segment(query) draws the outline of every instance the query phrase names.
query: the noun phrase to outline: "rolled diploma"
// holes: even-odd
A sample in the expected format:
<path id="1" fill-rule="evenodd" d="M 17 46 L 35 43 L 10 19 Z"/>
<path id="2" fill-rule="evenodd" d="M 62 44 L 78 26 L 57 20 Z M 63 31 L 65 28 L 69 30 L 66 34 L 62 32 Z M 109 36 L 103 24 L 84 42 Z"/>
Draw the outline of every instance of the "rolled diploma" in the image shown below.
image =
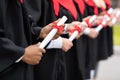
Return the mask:
<path id="1" fill-rule="evenodd" d="M 110 20 L 109 16 L 108 15 L 104 15 L 104 20 L 103 18 L 102 24 L 101 24 L 96 28 L 96 32 L 98 32 L 103 28 L 103 24 L 104 26 L 108 20 Z M 114 11 L 113 10 L 111 7 L 108 11 L 108 14 L 110 14 Z"/>
<path id="2" fill-rule="evenodd" d="M 117 16 L 118 18 L 120 15 L 120 11 L 116 13 L 116 15 L 112 20 L 112 24 L 115 24 L 117 20 Z"/>
<path id="3" fill-rule="evenodd" d="M 98 16 L 94 15 L 89 19 L 89 23 L 91 24 L 97 17 Z M 82 32 L 87 35 L 90 33 L 90 28 L 88 28 L 88 25 L 87 28 Z M 85 24 L 86 24 L 86 23 L 85 22 Z"/>
<path id="4" fill-rule="evenodd" d="M 96 32 L 99 32 L 103 27 L 103 25 L 99 25 L 96 29 Z"/>
<path id="5" fill-rule="evenodd" d="M 112 20 L 112 24 L 115 24 L 117 20 L 115 16 Z"/>
<path id="6" fill-rule="evenodd" d="M 78 31 L 74 31 L 74 33 L 70 36 L 69 40 L 72 41 L 73 41 L 78 34 Z"/>
<path id="7" fill-rule="evenodd" d="M 97 17 L 98 16 L 94 15 L 90 18 L 89 23 L 92 23 Z"/>
<path id="8" fill-rule="evenodd" d="M 114 10 L 115 9 L 111 8 L 107 11 L 109 13 L 107 14 L 112 14 Z"/>
<path id="9" fill-rule="evenodd" d="M 102 26 L 106 24 L 106 19 L 105 21 L 103 20 L 102 24 L 101 24 L 96 28 L 96 32 L 98 32 L 105 26 Z"/>
<path id="10" fill-rule="evenodd" d="M 76 32 L 75 30 L 71 36 L 70 36 L 69 40 L 72 41 L 73 41 L 78 34 L 79 33 L 76 29 Z M 78 26 L 81 28 L 81 25 Z"/>
<path id="11" fill-rule="evenodd" d="M 50 31 L 50 32 L 41 43 L 39 47 L 40 48 L 44 48 L 54 36 L 57 32 L 59 30 L 55 28 Z M 64 15 L 59 22 L 58 21 L 57 26 L 59 26 L 63 24 L 64 24 L 67 19 L 66 15 L 65 17 Z"/>
<path id="12" fill-rule="evenodd" d="M 78 34 L 78 31 L 76 31 L 70 36 L 69 40 L 72 41 L 73 41 Z M 94 15 L 90 18 L 89 23 L 92 23 L 94 21 L 92 20 L 96 20 L 94 19 L 98 16 Z M 87 26 L 86 22 L 83 21 L 82 24 L 85 24 Z M 79 27 L 81 27 L 80 25 Z M 88 31 L 88 33 L 89 33 L 89 32 Z"/>

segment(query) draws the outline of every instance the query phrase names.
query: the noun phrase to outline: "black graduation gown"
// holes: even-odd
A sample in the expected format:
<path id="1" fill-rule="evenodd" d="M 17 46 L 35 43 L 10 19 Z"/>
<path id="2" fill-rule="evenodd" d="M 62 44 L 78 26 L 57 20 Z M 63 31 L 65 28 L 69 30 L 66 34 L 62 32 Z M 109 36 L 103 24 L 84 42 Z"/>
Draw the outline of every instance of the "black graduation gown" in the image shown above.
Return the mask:
<path id="1" fill-rule="evenodd" d="M 20 58 L 23 54 L 25 50 L 23 49 L 26 47 L 30 44 L 31 44 L 32 40 L 32 33 L 30 32 L 31 28 L 30 28 L 28 20 L 25 12 L 19 1 L 20 0 L 0 0 L 0 80 L 33 80 L 33 66 L 27 64 L 21 61 L 17 63 L 15 63 L 16 60 Z M 37 28 L 36 30 L 35 28 L 35 32 L 38 32 Z"/>
<path id="2" fill-rule="evenodd" d="M 47 50 L 39 64 L 34 67 L 34 79 L 37 80 L 66 80 L 66 71 L 64 65 L 65 67 L 64 61 L 65 63 L 64 58 L 64 52 L 63 54 L 61 49 L 49 49 L 51 50 Z M 55 14 L 54 14 L 51 0 L 26 0 L 26 2 L 25 2 L 28 13 L 32 20 L 39 26 L 43 26 L 43 27 L 48 24 L 56 20 L 57 18 L 55 16 Z"/>
<path id="3" fill-rule="evenodd" d="M 89 68 L 87 72 L 88 74 L 89 72 L 88 71 L 92 69 L 95 69 L 96 65 L 96 63 L 100 60 L 107 59 L 110 54 L 113 54 L 112 44 L 113 46 L 112 39 L 112 29 L 111 29 L 107 26 L 106 28 L 101 30 L 97 38 L 95 39 L 94 40 L 89 38 L 88 41 L 89 39 L 88 43 L 89 41 L 89 51 L 90 49 L 89 54 L 89 55 L 88 59 L 90 59 L 86 61 L 89 62 L 87 64 L 88 69 Z M 94 14 L 93 9 L 93 8 L 87 5 L 85 5 L 89 8 L 87 8 L 88 10 L 87 11 L 88 15 L 93 15 Z M 102 11 L 100 10 L 102 9 L 98 8 L 99 13 Z"/>
<path id="4" fill-rule="evenodd" d="M 107 29 L 108 27 L 107 31 L 108 29 L 107 33 L 108 32 L 107 36 L 108 38 L 107 37 L 108 49 L 108 55 L 109 57 L 113 55 L 113 28 L 112 28 L 108 26 Z"/>
<path id="5" fill-rule="evenodd" d="M 108 45 L 113 45 L 109 43 L 108 40 L 108 34 L 110 39 L 111 37 L 110 38 L 111 31 L 108 30 L 108 26 L 107 28 L 101 30 L 97 38 L 95 39 L 88 38 L 87 41 L 88 39 L 88 49 L 87 47 L 88 51 L 87 54 L 89 55 L 87 56 L 86 60 L 87 58 L 86 63 L 86 69 L 87 67 L 86 71 L 87 69 L 86 73 L 86 77 L 89 78 L 90 77 L 90 73 L 89 73 L 91 69 L 95 69 L 97 62 L 100 60 L 108 58 L 109 54 L 108 47 Z M 93 9 L 92 7 L 88 6 L 87 5 L 88 9 L 87 7 L 88 11 L 87 9 L 88 13 L 87 11 L 88 15 L 93 15 L 94 14 Z M 113 52 L 111 50 L 113 49 L 109 49 L 110 51 L 111 54 Z M 101 10 L 101 9 L 98 9 L 100 14 Z M 110 41 L 112 40 L 111 38 Z M 96 27 L 95 25 L 94 27 Z"/>
<path id="6" fill-rule="evenodd" d="M 99 38 L 98 36 L 99 40 L 98 42 L 101 42 L 97 44 L 102 46 L 99 46 L 98 51 L 98 61 L 106 59 L 112 55 L 113 53 L 113 32 L 112 27 L 106 26 L 104 30 L 103 28 L 100 33 L 100 34 Z M 108 11 L 108 6 L 106 3 L 107 9 Z M 105 44 L 103 45 L 100 44 Z"/>
<path id="7" fill-rule="evenodd" d="M 78 39 L 73 41 L 73 45 L 74 45 L 69 51 L 65 53 L 65 58 L 66 62 L 65 65 L 66 63 L 67 75 L 67 80 L 83 80 L 84 78 L 85 73 L 84 75 L 85 69 L 85 56 L 84 54 L 86 49 L 84 48 L 86 47 L 84 39 L 85 39 L 84 36 L 82 36 Z M 61 6 L 60 9 L 59 15 L 57 16 L 58 18 L 63 16 L 63 15 L 67 16 L 68 19 L 66 23 L 69 23 L 75 21 L 81 21 L 82 19 L 82 15 L 79 13 L 77 13 L 77 19 L 75 20 L 72 14 L 65 8 Z M 73 0 L 74 5 L 76 8 L 77 11 L 77 5 Z M 66 37 L 67 39 L 67 36 L 63 36 Z"/>
<path id="8" fill-rule="evenodd" d="M 97 46 L 98 39 L 97 38 L 93 39 L 87 36 L 86 37 L 86 45 L 87 43 L 86 52 L 86 78 L 89 79 L 90 77 L 90 71 L 95 69 L 97 61 L 97 56 L 98 44 Z M 94 11 L 93 7 L 89 6 L 86 2 L 85 4 L 86 8 L 86 12 L 85 17 L 89 16 L 94 15 Z M 95 27 L 97 26 L 92 26 Z"/>
<path id="9" fill-rule="evenodd" d="M 90 51 L 88 47 L 89 47 L 88 39 L 89 41 L 89 39 L 87 35 L 82 35 L 77 41 L 76 39 L 76 43 L 77 47 L 76 45 L 77 55 L 78 64 L 80 71 L 81 69 L 81 72 L 83 79 L 89 79 L 85 77 L 87 76 L 85 75 L 88 75 L 89 73 L 86 74 L 86 69 L 87 71 L 90 69 L 88 67 L 86 68 L 86 64 L 88 64 L 89 60 L 89 55 L 88 55 Z M 79 17 L 79 21 L 82 21 L 84 17 L 87 17 L 88 15 L 87 9 L 84 1 L 83 1 L 85 9 L 84 12 L 84 14 L 82 14 L 80 10 L 81 8 L 79 10 L 78 4 L 75 3 L 77 11 L 78 11 Z"/>
<path id="10" fill-rule="evenodd" d="M 43 57 L 39 65 L 36 66 L 34 70 L 35 74 L 35 80 L 40 80 L 38 79 L 43 80 L 77 80 L 81 79 L 82 80 L 83 78 L 83 73 L 80 71 L 84 69 L 80 69 L 85 67 L 82 66 L 84 61 L 83 59 L 84 57 L 84 53 L 82 56 L 82 54 L 85 49 L 85 48 L 86 47 L 82 48 L 84 45 L 84 41 L 81 37 L 79 41 L 78 39 L 77 44 L 74 40 L 74 44 L 75 43 L 73 48 L 67 52 L 67 54 L 61 50 L 55 50 L 57 49 L 52 50 L 48 50 L 46 54 Z M 50 5 L 52 5 L 50 0 L 33 0 L 35 1 L 30 4 L 32 5 L 27 5 L 28 10 L 28 14 L 29 13 L 31 17 L 32 15 L 33 20 L 37 21 L 38 25 L 44 26 L 50 22 L 56 20 L 58 18 L 63 17 L 61 16 L 66 15 L 68 17 L 68 21 L 66 22 L 72 22 L 74 20 L 70 12 L 65 9 L 66 8 L 60 7 L 60 11 L 59 16 L 55 17 L 54 17 L 55 15 L 52 10 L 53 10 L 53 6 Z M 69 36 L 63 35 L 64 37 L 68 37 Z M 31 4 L 33 3 L 37 4 L 35 5 Z M 77 48 L 76 45 L 79 45 Z M 26 0 L 29 1 L 31 0 Z M 36 14 L 35 16 L 33 15 Z M 81 18 L 77 19 L 78 20 Z M 40 7 L 37 7 L 38 6 Z M 80 56 L 77 56 L 78 55 Z"/>

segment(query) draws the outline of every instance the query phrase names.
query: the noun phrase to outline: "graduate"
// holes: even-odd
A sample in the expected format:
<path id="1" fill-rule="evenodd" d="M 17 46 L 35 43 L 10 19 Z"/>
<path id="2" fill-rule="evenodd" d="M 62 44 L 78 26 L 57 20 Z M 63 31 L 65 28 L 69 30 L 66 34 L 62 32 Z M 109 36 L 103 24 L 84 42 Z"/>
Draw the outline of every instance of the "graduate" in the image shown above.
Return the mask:
<path id="1" fill-rule="evenodd" d="M 63 53 L 63 51 L 65 52 L 69 50 L 72 46 L 73 45 L 71 41 L 70 41 L 66 38 L 64 38 L 60 37 L 62 44 L 62 46 L 58 48 L 54 47 L 55 48 L 48 49 L 46 50 L 46 54 L 43 55 L 45 56 L 43 56 L 41 61 L 40 64 L 36 65 L 34 68 L 34 79 L 37 80 L 66 80 L 67 76 L 66 78 L 66 67 L 64 58 L 65 53 Z M 28 14 L 32 21 L 36 23 L 37 25 L 42 26 L 46 25 L 51 22 L 52 22 L 57 19 L 53 10 L 52 1 L 48 0 L 26 0 L 25 3 Z M 60 44 L 59 40 L 56 44 Z M 60 19 L 62 17 L 61 15 Z M 49 47 L 49 44 L 48 45 Z"/>
<path id="2" fill-rule="evenodd" d="M 65 61 L 67 73 L 67 80 L 82 80 L 84 79 L 85 65 L 85 55 L 84 53 L 86 49 L 85 45 L 86 43 L 84 41 L 84 36 L 82 36 L 76 40 L 73 41 L 74 46 L 66 53 L 65 52 L 65 57 L 66 63 Z M 60 16 L 66 15 L 68 18 L 67 23 L 69 23 L 75 21 L 82 21 L 82 17 L 83 17 L 81 13 L 82 12 L 78 12 L 77 8 L 81 6 L 83 7 L 83 13 L 84 11 L 84 6 L 81 5 L 81 1 L 79 0 L 59 0 L 55 1 L 57 0 L 52 0 L 53 2 L 54 11 L 57 18 L 62 17 Z M 68 36 L 63 36 L 66 37 Z M 57 5 L 58 4 L 60 5 Z"/>
<path id="3" fill-rule="evenodd" d="M 98 37 L 96 39 L 92 40 L 92 42 L 93 40 L 92 45 L 94 47 L 89 47 L 95 52 L 90 53 L 90 58 L 89 56 L 90 60 L 90 61 L 88 65 L 90 65 L 90 67 L 91 65 L 90 70 L 94 70 L 96 65 L 98 64 L 96 63 L 100 60 L 108 58 L 109 54 L 112 54 L 113 53 L 112 44 L 112 34 L 111 36 L 112 31 L 109 29 L 108 28 L 110 27 L 105 27 L 107 28 L 103 28 L 99 33 Z M 107 11 L 106 5 L 110 7 L 110 3 L 108 2 L 111 0 L 105 0 L 107 1 L 105 4 L 104 0 L 97 0 L 99 1 L 93 0 L 85 0 L 88 11 L 87 9 L 88 13 L 88 15 L 93 15 L 93 14 L 97 15 L 101 13 L 102 11 L 103 13 L 103 7 L 106 8 Z M 90 41 L 90 46 L 91 46 L 91 39 Z M 109 49 L 110 51 L 111 52 L 108 51 Z M 109 34 L 109 37 L 108 36 Z M 109 39 L 109 42 L 108 40 Z"/>
<path id="4" fill-rule="evenodd" d="M 113 55 L 113 31 L 112 26 L 107 26 L 100 31 L 100 35 L 98 37 L 98 45 L 102 45 L 98 47 L 97 57 L 97 61 L 104 60 Z M 104 3 L 106 8 L 104 9 L 107 10 L 110 8 L 111 8 L 112 5 L 110 0 L 103 0 Z M 99 8 L 103 11 L 102 8 L 104 7 Z M 97 67 L 99 67 L 99 64 L 97 64 Z M 97 68 L 96 70 L 96 74 L 97 74 Z M 96 77 L 96 75 L 94 76 Z"/>
<path id="5" fill-rule="evenodd" d="M 112 26 L 106 26 L 105 30 L 104 28 L 103 30 L 105 34 L 103 35 L 105 35 L 104 38 L 103 37 L 102 35 L 101 38 L 99 36 L 99 42 L 102 40 L 100 39 L 104 39 L 104 42 L 103 41 L 104 46 L 102 47 L 105 47 L 102 51 L 104 52 L 99 52 L 101 51 L 99 48 L 98 53 L 98 60 L 103 60 L 109 57 L 113 54 L 113 33 Z M 103 0 L 106 6 L 105 10 L 106 9 L 107 11 L 110 7 L 111 9 L 112 4 L 111 6 L 111 1 L 109 0 Z M 101 31 L 101 33 L 102 33 L 102 32 Z M 106 39 L 105 40 L 105 38 L 106 38 Z M 106 46 L 105 45 L 106 43 Z"/>
<path id="6" fill-rule="evenodd" d="M 98 47 L 97 43 L 97 39 L 95 37 L 94 39 L 90 37 L 88 37 L 86 38 L 87 42 L 86 40 L 88 46 L 87 47 L 86 56 L 87 54 L 86 59 L 86 79 L 90 79 L 91 78 L 90 74 L 91 76 L 91 70 L 94 70 L 96 65 L 97 59 L 97 45 Z M 99 11 L 98 13 L 98 8 L 97 7 L 94 3 L 93 1 L 95 0 L 83 0 L 85 1 L 86 11 L 86 16 L 91 16 L 95 14 L 96 15 L 98 15 Z M 92 28 L 95 28 L 95 26 L 92 26 Z"/>
<path id="7" fill-rule="evenodd" d="M 0 24 L 0 80 L 34 80 L 33 77 L 33 65 L 35 65 L 39 63 L 41 59 L 43 54 L 41 53 L 45 53 L 45 49 L 39 48 L 39 45 L 37 44 L 32 44 L 34 43 L 33 40 L 36 40 L 40 38 L 44 38 L 50 31 L 52 29 L 53 23 L 52 23 L 48 25 L 44 28 L 37 27 L 35 24 L 31 26 L 30 25 L 29 19 L 26 12 L 24 5 L 24 1 L 22 0 L 1 0 L 0 3 L 0 19 L 1 17 Z"/>
<path id="8" fill-rule="evenodd" d="M 79 73 L 80 75 L 81 76 L 77 75 L 76 71 L 79 69 L 75 67 L 79 67 L 75 64 L 77 63 L 73 64 L 77 61 L 73 61 L 77 59 L 71 56 L 75 56 L 74 55 L 74 52 L 72 55 L 70 54 L 66 54 L 66 50 L 67 51 L 72 47 L 67 44 L 72 43 L 68 40 L 69 36 L 68 34 L 64 34 L 62 35 L 61 36 L 63 41 L 63 45 L 62 50 L 60 49 L 55 49 L 57 48 L 52 49 L 48 49 L 46 52 L 46 53 L 43 57 L 40 64 L 35 66 L 34 70 L 35 80 L 49 80 L 47 79 L 54 80 L 67 80 L 80 79 L 82 78 L 78 78 L 82 76 L 81 72 Z M 49 23 L 47 22 L 50 22 L 62 17 L 63 15 L 64 17 L 64 15 L 68 17 L 68 19 L 67 23 L 74 21 L 69 19 L 74 18 L 72 15 L 69 15 L 69 11 L 68 10 L 68 14 L 60 13 L 60 16 L 56 16 L 56 14 L 55 7 L 57 10 L 59 6 L 60 5 L 56 6 L 58 4 L 57 2 L 56 4 L 57 0 L 53 0 L 53 1 L 47 0 L 34 0 L 34 2 L 30 1 L 31 0 L 26 0 L 26 5 L 27 5 L 26 7 L 30 16 L 32 16 L 33 19 L 32 20 L 36 21 L 38 25 L 45 25 Z M 76 24 L 81 22 L 74 22 L 70 24 Z M 63 49 L 63 48 L 65 45 L 67 50 Z M 67 57 L 67 55 L 70 55 L 70 56 Z M 72 50 L 69 52 L 67 53 L 70 53 Z M 67 12 L 67 10 L 64 11 Z M 58 41 L 57 45 L 59 43 Z M 38 14 L 36 15 L 33 14 Z M 55 4 L 54 3 L 54 2 L 55 1 Z M 30 4 L 32 5 L 29 5 Z"/>

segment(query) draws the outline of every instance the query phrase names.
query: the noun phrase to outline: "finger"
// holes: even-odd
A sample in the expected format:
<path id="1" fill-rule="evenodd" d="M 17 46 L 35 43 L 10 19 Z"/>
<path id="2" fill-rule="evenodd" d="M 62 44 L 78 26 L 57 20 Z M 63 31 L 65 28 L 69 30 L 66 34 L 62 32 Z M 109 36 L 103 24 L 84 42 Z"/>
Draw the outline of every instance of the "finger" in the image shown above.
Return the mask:
<path id="1" fill-rule="evenodd" d="M 43 56 L 42 52 L 39 52 L 37 56 L 36 54 L 36 57 L 39 57 Z"/>
<path id="2" fill-rule="evenodd" d="M 36 62 L 39 63 L 43 55 L 39 56 L 36 57 Z"/>
<path id="3" fill-rule="evenodd" d="M 41 43 L 39 41 L 36 45 L 36 46 L 40 46 Z"/>
<path id="4" fill-rule="evenodd" d="M 45 53 L 47 51 L 45 49 L 39 48 L 39 49 L 41 53 Z"/>
<path id="5" fill-rule="evenodd" d="M 53 39 L 57 39 L 59 36 L 57 33 L 53 38 Z"/>

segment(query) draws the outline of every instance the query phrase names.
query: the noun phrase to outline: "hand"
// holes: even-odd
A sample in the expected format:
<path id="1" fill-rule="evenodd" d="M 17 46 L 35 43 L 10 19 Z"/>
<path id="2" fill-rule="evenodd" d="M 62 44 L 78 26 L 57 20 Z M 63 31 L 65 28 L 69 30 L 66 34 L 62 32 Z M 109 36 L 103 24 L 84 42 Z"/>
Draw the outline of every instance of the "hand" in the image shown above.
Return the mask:
<path id="1" fill-rule="evenodd" d="M 97 32 L 96 32 L 95 28 L 90 28 L 90 33 L 87 35 L 92 38 L 93 38 L 93 39 L 97 37 L 99 33 Z"/>
<path id="2" fill-rule="evenodd" d="M 83 21 L 85 21 L 91 18 L 93 16 L 88 16 L 84 18 L 83 17 Z"/>
<path id="3" fill-rule="evenodd" d="M 103 19 L 105 17 L 102 15 L 99 16 L 98 15 L 95 21 L 97 25 L 99 25 Z"/>
<path id="4" fill-rule="evenodd" d="M 62 43 L 63 41 L 62 46 L 62 50 L 66 52 L 73 46 L 73 43 L 67 39 L 66 38 L 62 38 Z"/>
<path id="5" fill-rule="evenodd" d="M 39 64 L 40 61 L 42 56 L 42 53 L 45 53 L 45 50 L 38 47 L 40 46 L 37 44 L 36 45 L 32 45 L 27 47 L 26 49 L 25 47 L 25 52 L 23 56 L 22 61 L 28 64 L 35 65 L 35 64 Z"/>
<path id="6" fill-rule="evenodd" d="M 41 38 L 45 38 L 51 30 L 52 30 L 55 25 L 54 23 L 56 22 L 57 23 L 60 19 L 57 20 L 49 24 L 42 28 L 39 36 Z M 54 39 L 58 38 L 60 34 L 58 32 L 54 37 Z"/>
<path id="7" fill-rule="evenodd" d="M 107 24 L 109 27 L 113 27 L 114 24 L 112 23 L 112 19 L 108 21 L 107 20 Z"/>
<path id="8" fill-rule="evenodd" d="M 110 27 L 114 27 L 112 26 L 116 23 L 112 23 L 112 21 L 115 17 L 116 18 L 116 22 L 117 22 L 119 18 L 117 12 L 118 14 L 119 9 L 114 9 L 114 12 L 111 14 L 110 19 L 111 20 L 107 21 L 107 25 Z M 116 15 L 117 13 L 117 17 Z"/>

